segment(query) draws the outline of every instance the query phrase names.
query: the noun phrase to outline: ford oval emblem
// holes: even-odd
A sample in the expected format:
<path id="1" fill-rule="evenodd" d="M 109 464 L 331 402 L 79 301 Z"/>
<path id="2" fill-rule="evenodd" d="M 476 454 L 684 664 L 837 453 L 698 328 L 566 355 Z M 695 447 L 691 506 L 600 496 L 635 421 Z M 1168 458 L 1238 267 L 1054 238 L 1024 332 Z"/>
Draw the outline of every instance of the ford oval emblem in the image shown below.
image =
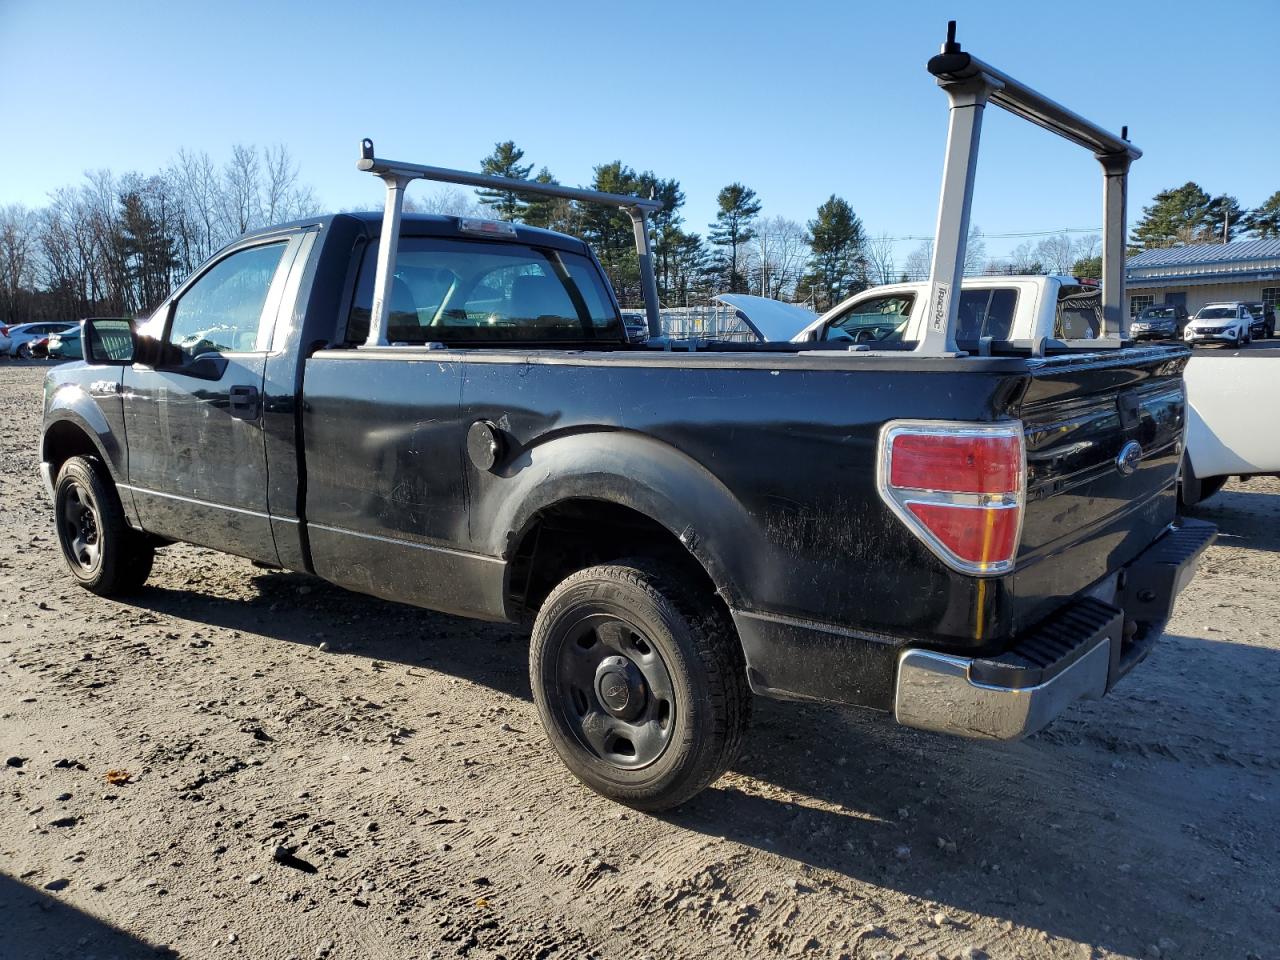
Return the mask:
<path id="1" fill-rule="evenodd" d="M 1140 444 L 1135 441 L 1130 441 L 1125 444 L 1116 460 L 1116 465 L 1121 474 L 1126 476 L 1131 475 L 1136 471 L 1143 457 L 1143 450 Z"/>

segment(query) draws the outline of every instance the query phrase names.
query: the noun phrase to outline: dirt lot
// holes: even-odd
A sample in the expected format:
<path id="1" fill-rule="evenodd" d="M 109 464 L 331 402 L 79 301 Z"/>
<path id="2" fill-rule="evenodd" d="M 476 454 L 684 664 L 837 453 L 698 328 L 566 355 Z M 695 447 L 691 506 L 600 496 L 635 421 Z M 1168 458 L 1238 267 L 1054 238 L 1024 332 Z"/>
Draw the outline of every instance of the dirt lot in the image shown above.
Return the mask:
<path id="1" fill-rule="evenodd" d="M 861 714 L 760 701 L 746 756 L 715 787 L 669 817 L 640 816 L 590 794 L 564 771 L 542 738 L 529 695 L 524 635 L 349 594 L 299 574 L 270 573 L 207 550 L 176 546 L 162 553 L 150 586 L 128 604 L 100 600 L 72 586 L 62 571 L 36 469 L 40 367 L 0 364 L 0 478 L 0 760 L 0 809 L 0 955 L 7 957 L 493 958 L 596 957 L 1262 957 L 1280 957 L 1280 483 L 1234 484 L 1200 511 L 1223 529 L 1157 652 L 1105 701 L 1078 705 L 1041 735 L 1018 745 L 983 745 L 919 734 Z M 294 850 L 289 865 L 272 860 L 278 846 Z"/>

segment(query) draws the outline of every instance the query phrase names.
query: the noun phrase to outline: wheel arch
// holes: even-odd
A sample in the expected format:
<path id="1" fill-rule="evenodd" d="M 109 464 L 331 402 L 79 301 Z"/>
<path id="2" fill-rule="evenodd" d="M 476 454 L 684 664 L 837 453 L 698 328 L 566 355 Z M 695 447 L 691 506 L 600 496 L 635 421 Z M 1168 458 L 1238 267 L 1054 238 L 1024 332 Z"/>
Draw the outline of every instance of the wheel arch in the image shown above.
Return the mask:
<path id="1" fill-rule="evenodd" d="M 514 619 L 540 603 L 537 563 L 548 532 L 577 537 L 599 547 L 604 560 L 656 553 L 685 563 L 729 607 L 739 604 L 751 579 L 753 559 L 761 556 L 758 529 L 747 510 L 713 473 L 683 453 L 653 438 L 622 431 L 594 431 L 561 437 L 522 452 L 496 480 L 483 486 L 471 507 L 471 521 L 483 548 L 508 560 L 506 599 Z M 528 582 L 531 575 L 536 589 L 522 594 L 522 580 Z M 588 561 L 590 549 L 577 558 Z"/>
<path id="2" fill-rule="evenodd" d="M 50 464 L 52 474 L 56 478 L 58 471 L 66 460 L 74 456 L 83 456 L 97 458 L 108 468 L 114 482 L 116 466 L 102 437 L 102 432 L 106 427 L 105 417 L 95 430 L 77 411 L 61 410 L 50 412 L 46 419 L 40 451 L 41 461 Z"/>
<path id="3" fill-rule="evenodd" d="M 131 495 L 119 486 L 127 477 L 124 446 L 114 434 L 105 416 L 95 402 L 79 387 L 66 386 L 54 393 L 46 410 L 40 445 L 41 470 L 46 472 L 50 491 L 63 464 L 73 456 L 93 457 L 101 463 L 109 481 L 117 488 L 126 519 L 131 526 L 139 527 L 138 520 Z"/>

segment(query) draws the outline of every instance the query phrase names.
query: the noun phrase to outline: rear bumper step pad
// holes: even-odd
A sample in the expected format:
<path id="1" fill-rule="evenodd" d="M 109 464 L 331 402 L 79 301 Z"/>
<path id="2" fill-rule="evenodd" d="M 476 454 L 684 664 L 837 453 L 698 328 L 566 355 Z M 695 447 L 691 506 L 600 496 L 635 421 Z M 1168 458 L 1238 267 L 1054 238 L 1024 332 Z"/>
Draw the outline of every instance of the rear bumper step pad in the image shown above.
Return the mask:
<path id="1" fill-rule="evenodd" d="M 903 725 L 975 738 L 1020 739 L 1044 727 L 1076 699 L 1102 697 L 1116 680 L 1144 657 L 1163 631 L 1177 595 L 1193 577 L 1196 563 L 1216 535 L 1216 527 L 1206 522 L 1184 520 L 1159 538 L 1123 570 L 1114 605 L 1092 597 L 1079 598 L 1028 632 L 1008 652 L 992 658 L 969 658 L 911 647 L 899 656 L 895 700 L 895 717 Z"/>

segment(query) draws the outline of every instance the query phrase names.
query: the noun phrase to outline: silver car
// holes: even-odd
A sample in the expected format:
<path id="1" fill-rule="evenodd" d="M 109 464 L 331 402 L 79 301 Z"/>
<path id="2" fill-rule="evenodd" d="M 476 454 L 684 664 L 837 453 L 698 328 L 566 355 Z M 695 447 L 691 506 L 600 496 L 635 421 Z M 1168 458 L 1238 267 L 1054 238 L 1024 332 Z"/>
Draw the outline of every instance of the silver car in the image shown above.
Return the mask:
<path id="1" fill-rule="evenodd" d="M 32 358 L 31 343 L 57 333 L 69 330 L 78 326 L 76 322 L 32 322 L 9 327 L 9 342 L 7 351 L 10 356 L 25 359 Z"/>

